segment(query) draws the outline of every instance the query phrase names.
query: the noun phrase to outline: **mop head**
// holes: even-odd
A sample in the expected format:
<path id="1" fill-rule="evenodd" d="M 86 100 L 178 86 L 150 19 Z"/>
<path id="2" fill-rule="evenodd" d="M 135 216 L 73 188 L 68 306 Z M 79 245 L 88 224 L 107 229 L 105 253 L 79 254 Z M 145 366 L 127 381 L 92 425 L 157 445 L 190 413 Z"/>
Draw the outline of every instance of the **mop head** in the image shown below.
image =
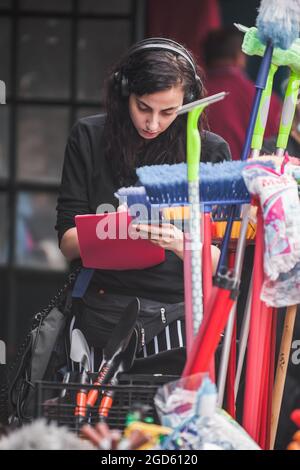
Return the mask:
<path id="1" fill-rule="evenodd" d="M 300 17 L 300 0 L 261 0 L 258 17 L 256 23 L 258 30 L 258 37 L 265 45 L 269 41 L 271 41 L 274 47 L 278 47 L 282 49 L 288 49 L 294 40 L 299 37 Z"/>
<path id="2" fill-rule="evenodd" d="M 272 59 L 272 63 L 278 66 L 287 66 L 291 68 L 294 72 L 300 72 L 300 40 L 298 37 L 291 45 L 287 50 L 278 47 L 274 48 Z M 261 42 L 258 36 L 258 31 L 256 27 L 251 27 L 245 34 L 242 46 L 242 51 L 246 54 L 251 56 L 256 55 L 263 57 L 264 55 L 266 46 Z"/>
<path id="3" fill-rule="evenodd" d="M 0 440 L 0 450 L 95 450 L 94 446 L 88 442 L 81 439 L 71 432 L 65 427 L 59 427 L 54 422 L 47 424 L 45 420 L 39 419 L 19 429 L 15 430 Z"/>
<path id="4" fill-rule="evenodd" d="M 297 182 L 290 172 L 292 168 L 288 169 L 289 163 L 282 167 L 280 172 L 261 166 L 257 160 L 256 165 L 248 166 L 242 171 L 247 187 L 252 194 L 259 198 L 264 221 L 264 280 L 260 297 L 266 304 L 277 308 L 300 303 L 300 244 L 299 240 L 300 226 L 300 203 L 298 195 Z"/>

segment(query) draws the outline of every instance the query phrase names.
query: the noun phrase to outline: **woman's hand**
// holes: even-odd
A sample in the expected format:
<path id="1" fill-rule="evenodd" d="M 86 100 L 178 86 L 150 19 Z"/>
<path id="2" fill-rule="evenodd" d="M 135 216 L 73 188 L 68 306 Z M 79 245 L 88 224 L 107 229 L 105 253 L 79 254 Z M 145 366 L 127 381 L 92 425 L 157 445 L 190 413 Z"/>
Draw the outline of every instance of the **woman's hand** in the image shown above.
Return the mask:
<path id="1" fill-rule="evenodd" d="M 132 229 L 139 234 L 140 238 L 145 238 L 150 240 L 153 244 L 173 252 L 179 257 L 183 260 L 184 241 L 183 232 L 174 225 L 169 223 L 163 223 L 162 225 L 156 224 L 142 224 L 132 225 Z"/>
<path id="2" fill-rule="evenodd" d="M 167 223 L 163 223 L 162 225 L 154 224 L 140 224 L 132 225 L 132 229 L 134 230 L 136 234 L 143 238 L 149 239 L 153 244 L 160 246 L 163 248 L 174 252 L 177 256 L 183 260 L 184 256 L 184 236 L 183 232 L 174 225 Z M 211 244 L 212 268 L 213 274 L 215 274 L 217 267 L 220 254 L 220 250 L 215 246 Z"/>

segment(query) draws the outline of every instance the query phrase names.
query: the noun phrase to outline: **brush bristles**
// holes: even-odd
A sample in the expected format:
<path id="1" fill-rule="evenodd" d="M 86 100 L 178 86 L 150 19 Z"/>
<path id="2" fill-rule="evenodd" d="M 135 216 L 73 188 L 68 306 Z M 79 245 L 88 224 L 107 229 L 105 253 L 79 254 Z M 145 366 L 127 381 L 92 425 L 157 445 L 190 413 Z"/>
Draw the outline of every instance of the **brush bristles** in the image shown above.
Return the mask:
<path id="1" fill-rule="evenodd" d="M 132 187 L 125 187 L 118 189 L 118 190 L 115 194 L 115 195 L 119 200 L 120 204 L 124 204 L 125 202 L 128 206 L 132 206 L 134 204 L 138 204 L 142 203 L 146 206 L 150 204 L 150 202 L 144 187 L 142 186 L 136 186 Z"/>
<path id="2" fill-rule="evenodd" d="M 216 164 L 208 163 L 200 163 L 200 201 L 203 203 L 210 203 L 214 204 L 223 203 L 235 203 L 248 202 L 250 199 L 250 195 L 245 185 L 242 175 L 242 170 L 246 165 L 253 164 L 248 161 L 228 161 Z M 137 169 L 137 174 L 141 183 L 145 188 L 151 204 L 188 204 L 188 198 L 187 164 L 183 163 L 172 165 L 157 165 L 141 167 Z M 264 162 L 264 166 L 274 167 L 273 162 Z"/>
<path id="3" fill-rule="evenodd" d="M 299 37 L 300 19 L 300 0 L 261 0 L 258 17 L 257 16 L 256 25 L 258 29 L 258 38 L 265 44 L 270 41 L 274 47 L 278 47 L 282 49 L 288 49 L 293 42 Z"/>

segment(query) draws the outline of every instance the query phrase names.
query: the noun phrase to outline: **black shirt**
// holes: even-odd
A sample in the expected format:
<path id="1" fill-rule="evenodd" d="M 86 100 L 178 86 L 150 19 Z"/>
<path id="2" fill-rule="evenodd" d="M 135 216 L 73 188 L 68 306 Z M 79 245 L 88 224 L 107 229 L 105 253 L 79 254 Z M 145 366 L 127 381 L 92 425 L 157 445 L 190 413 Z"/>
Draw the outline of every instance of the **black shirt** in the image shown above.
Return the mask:
<path id="1" fill-rule="evenodd" d="M 59 243 L 65 231 L 75 226 L 74 215 L 96 213 L 99 204 L 110 204 L 117 208 L 118 200 L 113 196 L 118 187 L 114 181 L 109 164 L 104 157 L 103 131 L 105 120 L 105 115 L 94 115 L 79 120 L 72 129 L 66 148 L 61 187 L 58 199 L 56 229 L 58 233 Z M 142 270 L 115 271 L 111 270 L 96 270 L 93 277 L 92 282 L 105 292 L 139 296 L 169 303 L 182 302 L 184 298 L 183 271 L 183 261 L 172 252 L 166 250 L 166 261 L 159 265 Z M 206 130 L 202 145 L 201 161 L 210 161 L 215 162 L 231 159 L 228 145 L 222 138 Z"/>

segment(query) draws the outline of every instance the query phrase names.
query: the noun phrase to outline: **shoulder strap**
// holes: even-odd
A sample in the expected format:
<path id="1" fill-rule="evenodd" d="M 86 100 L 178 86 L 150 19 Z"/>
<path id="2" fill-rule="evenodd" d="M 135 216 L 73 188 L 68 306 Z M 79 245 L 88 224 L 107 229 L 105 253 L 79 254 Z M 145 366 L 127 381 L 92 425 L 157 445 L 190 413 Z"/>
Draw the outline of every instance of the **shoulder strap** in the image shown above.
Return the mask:
<path id="1" fill-rule="evenodd" d="M 86 268 L 82 267 L 77 277 L 73 287 L 72 294 L 72 298 L 82 298 L 84 295 L 88 287 L 92 277 L 94 273 L 94 269 Z"/>

